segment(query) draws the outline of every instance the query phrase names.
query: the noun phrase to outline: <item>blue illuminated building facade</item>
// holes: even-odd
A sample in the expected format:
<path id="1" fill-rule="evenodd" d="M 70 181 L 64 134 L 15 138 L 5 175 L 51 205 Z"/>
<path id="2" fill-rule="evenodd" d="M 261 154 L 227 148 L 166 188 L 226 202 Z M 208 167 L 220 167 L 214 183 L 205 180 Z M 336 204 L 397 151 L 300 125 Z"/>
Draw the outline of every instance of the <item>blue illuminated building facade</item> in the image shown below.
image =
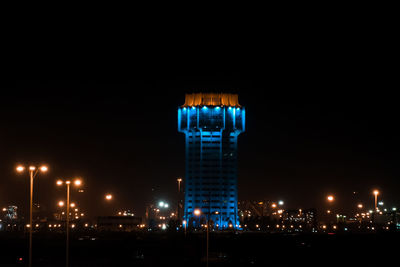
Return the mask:
<path id="1" fill-rule="evenodd" d="M 238 201 L 237 178 L 237 136 L 245 130 L 245 109 L 238 102 L 238 95 L 234 94 L 196 93 L 194 94 L 186 94 L 186 100 L 184 105 L 178 108 L 178 131 L 185 134 L 186 142 L 186 170 L 184 212 L 183 217 L 188 227 L 200 227 L 208 218 L 211 228 L 220 229 L 239 228 L 239 222 L 237 205 Z M 194 214 L 194 209 L 199 209 L 202 214 L 198 216 Z"/>

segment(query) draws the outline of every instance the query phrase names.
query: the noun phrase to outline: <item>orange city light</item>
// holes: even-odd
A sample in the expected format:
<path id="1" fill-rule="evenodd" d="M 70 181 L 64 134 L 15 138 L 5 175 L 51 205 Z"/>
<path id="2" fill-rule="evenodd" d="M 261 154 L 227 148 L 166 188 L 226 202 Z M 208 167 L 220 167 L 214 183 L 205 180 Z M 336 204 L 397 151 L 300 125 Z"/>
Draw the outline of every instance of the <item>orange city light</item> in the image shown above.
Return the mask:
<path id="1" fill-rule="evenodd" d="M 25 170 L 25 167 L 23 166 L 17 166 L 16 170 L 19 172 L 21 172 Z"/>
<path id="2" fill-rule="evenodd" d="M 58 204 L 58 206 L 63 207 L 64 205 L 64 201 L 59 201 Z"/>
<path id="3" fill-rule="evenodd" d="M 197 216 L 199 216 L 201 214 L 201 210 L 199 209 L 195 209 L 194 211 L 194 215 Z"/>
<path id="4" fill-rule="evenodd" d="M 332 202 L 334 199 L 335 198 L 331 195 L 330 194 L 327 198 L 328 201 Z"/>
<path id="5" fill-rule="evenodd" d="M 378 190 L 374 190 L 373 193 L 375 195 L 379 195 L 379 191 Z"/>
<path id="6" fill-rule="evenodd" d="M 46 166 L 41 166 L 40 169 L 42 172 L 47 172 L 48 171 L 48 167 Z"/>
<path id="7" fill-rule="evenodd" d="M 111 194 L 107 194 L 105 197 L 106 200 L 111 200 L 112 199 L 112 195 Z"/>

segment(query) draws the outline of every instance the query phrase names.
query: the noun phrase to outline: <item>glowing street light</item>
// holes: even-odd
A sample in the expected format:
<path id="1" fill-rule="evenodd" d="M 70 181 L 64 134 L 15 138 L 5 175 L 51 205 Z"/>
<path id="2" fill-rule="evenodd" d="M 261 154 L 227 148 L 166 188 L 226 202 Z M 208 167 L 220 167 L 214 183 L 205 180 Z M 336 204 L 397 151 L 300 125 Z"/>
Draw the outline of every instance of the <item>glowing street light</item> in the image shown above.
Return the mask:
<path id="1" fill-rule="evenodd" d="M 334 196 L 333 195 L 329 195 L 328 197 L 327 195 L 327 199 L 329 202 L 333 202 L 334 200 Z"/>
<path id="2" fill-rule="evenodd" d="M 19 166 L 16 168 L 17 172 L 23 172 L 25 169 L 25 167 L 23 166 Z"/>
<path id="3" fill-rule="evenodd" d="M 208 217 L 205 218 L 207 219 L 206 226 L 206 266 L 208 266 L 209 250 L 209 222 Z M 196 216 L 200 216 L 202 214 L 201 210 L 197 208 L 198 209 L 194 209 L 193 214 Z"/>
<path id="4" fill-rule="evenodd" d="M 186 219 L 185 221 L 184 219 L 182 223 L 184 227 L 184 228 L 185 238 L 186 236 L 187 222 Z"/>
<path id="5" fill-rule="evenodd" d="M 112 200 L 113 196 L 110 194 L 106 194 L 105 197 L 106 200 Z"/>
<path id="6" fill-rule="evenodd" d="M 193 212 L 195 216 L 200 216 L 201 214 L 201 210 L 199 209 L 195 209 Z"/>
<path id="7" fill-rule="evenodd" d="M 30 208 L 29 223 L 30 227 L 32 224 L 32 220 L 33 202 L 33 182 L 39 171 L 42 172 L 46 172 L 48 171 L 48 167 L 44 166 L 42 166 L 38 168 L 35 166 L 30 166 L 28 167 L 30 179 Z M 29 228 L 29 261 L 28 266 L 31 267 L 32 265 L 32 227 Z M 24 172 L 26 168 L 22 165 L 20 165 L 16 167 L 16 171 L 20 173 Z"/>
<path id="8" fill-rule="evenodd" d="M 177 180 L 178 184 L 178 191 L 180 194 L 180 183 L 182 182 L 182 178 L 178 178 Z"/>
<path id="9" fill-rule="evenodd" d="M 40 169 L 41 172 L 47 172 L 48 171 L 48 167 L 46 166 L 41 166 Z"/>
<path id="10" fill-rule="evenodd" d="M 71 206 L 73 208 L 76 206 L 75 203 L 70 203 L 70 189 L 71 181 L 69 180 L 64 180 L 66 181 L 61 180 L 57 180 L 56 184 L 61 187 L 64 183 L 65 184 L 67 188 L 67 192 L 66 217 L 66 267 L 70 266 L 69 265 L 69 212 L 70 214 L 69 210 Z M 73 183 L 76 186 L 80 186 L 82 183 L 83 182 L 79 179 L 75 179 Z M 76 225 L 72 225 L 72 228 L 76 227 L 74 226 Z"/>
<path id="11" fill-rule="evenodd" d="M 379 195 L 379 191 L 377 190 L 375 190 L 373 191 L 375 203 L 374 208 L 375 206 L 375 210 L 377 210 L 377 196 Z"/>
<path id="12" fill-rule="evenodd" d="M 178 187 L 178 196 L 177 200 L 178 198 L 177 209 L 177 219 L 180 220 L 181 218 L 181 209 L 182 205 L 181 200 L 181 183 L 183 180 L 183 179 L 179 177 L 178 179 L 177 177 Z"/>

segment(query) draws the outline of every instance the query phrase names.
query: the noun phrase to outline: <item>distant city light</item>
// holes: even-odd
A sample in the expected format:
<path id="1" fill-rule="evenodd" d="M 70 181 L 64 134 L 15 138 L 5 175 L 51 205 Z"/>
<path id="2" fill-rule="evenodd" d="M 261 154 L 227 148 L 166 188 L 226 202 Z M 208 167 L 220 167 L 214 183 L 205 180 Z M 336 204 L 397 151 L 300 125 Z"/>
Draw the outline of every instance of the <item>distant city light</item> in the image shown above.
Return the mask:
<path id="1" fill-rule="evenodd" d="M 110 194 L 106 194 L 105 198 L 106 200 L 110 200 L 114 197 Z"/>
<path id="2" fill-rule="evenodd" d="M 163 201 L 160 201 L 158 204 L 159 207 L 164 208 L 168 208 L 169 206 L 169 204 Z"/>

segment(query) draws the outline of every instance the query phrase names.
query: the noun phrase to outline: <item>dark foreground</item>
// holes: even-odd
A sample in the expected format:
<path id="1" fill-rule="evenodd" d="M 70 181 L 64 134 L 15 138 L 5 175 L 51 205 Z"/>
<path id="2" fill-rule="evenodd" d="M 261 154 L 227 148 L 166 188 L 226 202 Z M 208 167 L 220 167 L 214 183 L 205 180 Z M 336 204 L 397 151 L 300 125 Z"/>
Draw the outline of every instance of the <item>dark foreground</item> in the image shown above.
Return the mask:
<path id="1" fill-rule="evenodd" d="M 400 233 L 354 234 L 303 234 L 295 235 L 252 233 L 244 233 L 236 234 L 210 234 L 209 266 L 336 266 L 372 266 L 372 264 L 392 264 L 389 266 L 400 266 Z M 70 254 L 70 267 L 87 266 L 205 266 L 206 246 L 205 232 L 189 235 L 161 233 L 145 234 L 117 233 L 82 234 L 75 233 L 71 241 Z M 65 240 L 62 234 L 45 233 L 34 235 L 33 248 L 33 266 L 65 266 Z M 0 266 L 26 266 L 28 241 L 24 235 L 13 233 L 0 233 Z"/>

